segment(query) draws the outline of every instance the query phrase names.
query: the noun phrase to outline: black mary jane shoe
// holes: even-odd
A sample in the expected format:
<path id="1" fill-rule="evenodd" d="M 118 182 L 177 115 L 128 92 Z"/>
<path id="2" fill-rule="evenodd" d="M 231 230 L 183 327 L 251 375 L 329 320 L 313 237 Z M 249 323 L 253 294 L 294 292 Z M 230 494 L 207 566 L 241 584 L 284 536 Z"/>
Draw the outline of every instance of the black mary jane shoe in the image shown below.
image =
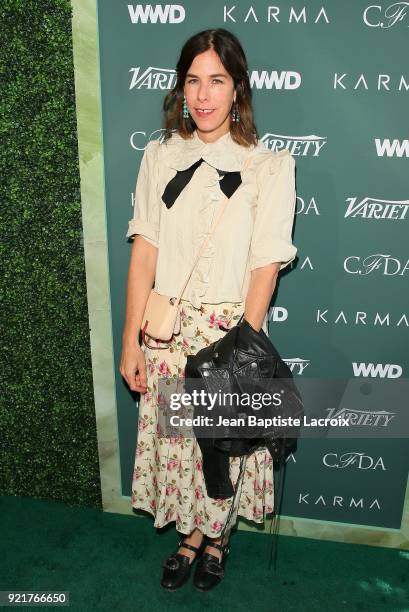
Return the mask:
<path id="1" fill-rule="evenodd" d="M 190 575 L 192 566 L 202 551 L 205 543 L 205 539 L 204 536 L 201 544 L 198 548 L 179 539 L 178 548 L 182 546 L 196 552 L 196 555 L 193 560 L 186 555 L 181 554 L 177 552 L 173 554 L 164 561 L 162 566 L 164 567 L 162 578 L 160 583 L 163 588 L 167 590 L 172 591 L 179 589 L 188 579 Z"/>
<path id="2" fill-rule="evenodd" d="M 196 566 L 193 581 L 193 583 L 196 589 L 202 591 L 208 591 L 218 584 L 224 578 L 224 569 L 225 559 L 230 551 L 227 544 L 223 545 L 217 543 L 213 543 L 210 538 L 205 538 L 206 542 L 206 546 L 209 545 L 218 549 L 222 552 L 222 557 L 221 559 L 209 553 L 203 553 L 198 564 Z"/>

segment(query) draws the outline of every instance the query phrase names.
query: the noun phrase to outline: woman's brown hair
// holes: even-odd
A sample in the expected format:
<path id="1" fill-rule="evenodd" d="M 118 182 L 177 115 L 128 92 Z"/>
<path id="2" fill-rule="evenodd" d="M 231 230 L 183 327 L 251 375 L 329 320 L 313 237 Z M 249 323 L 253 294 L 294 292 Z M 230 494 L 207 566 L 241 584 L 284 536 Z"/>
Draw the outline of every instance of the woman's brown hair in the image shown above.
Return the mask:
<path id="1" fill-rule="evenodd" d="M 175 86 L 166 96 L 163 103 L 164 119 L 164 141 L 171 137 L 173 129 L 177 131 L 183 138 L 189 138 L 196 128 L 196 125 L 190 114 L 188 118 L 183 118 L 183 90 L 187 71 L 197 55 L 211 49 L 217 53 L 224 67 L 233 79 L 236 92 L 236 102 L 240 117 L 240 122 L 230 122 L 230 133 L 234 141 L 240 145 L 247 146 L 257 143 L 258 137 L 257 132 L 253 119 L 253 113 L 251 100 L 252 95 L 248 73 L 247 61 L 242 47 L 236 36 L 227 30 L 220 28 L 201 31 L 188 39 L 183 46 L 176 67 L 177 80 Z"/>

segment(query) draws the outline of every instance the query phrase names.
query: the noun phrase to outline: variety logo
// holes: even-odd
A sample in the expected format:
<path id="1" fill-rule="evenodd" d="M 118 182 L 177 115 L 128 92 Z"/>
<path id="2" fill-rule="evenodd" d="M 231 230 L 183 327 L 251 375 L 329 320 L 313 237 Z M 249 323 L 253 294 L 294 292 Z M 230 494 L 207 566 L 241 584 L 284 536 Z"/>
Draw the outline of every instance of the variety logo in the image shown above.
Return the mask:
<path id="1" fill-rule="evenodd" d="M 366 197 L 360 200 L 356 197 L 351 197 L 346 200 L 349 204 L 344 216 L 346 218 L 351 217 L 355 218 L 358 217 L 368 219 L 374 219 L 378 220 L 383 219 L 393 219 L 400 220 L 405 219 L 408 211 L 409 204 L 409 200 L 400 200 L 396 201 L 390 200 L 384 200 Z"/>
<path id="2" fill-rule="evenodd" d="M 400 158 L 405 157 L 409 157 L 409 140 L 403 140 L 402 142 L 396 139 L 391 141 L 388 139 L 383 139 L 383 140 L 375 138 L 375 145 L 378 158 L 379 157 L 395 157 Z"/>
<path id="3" fill-rule="evenodd" d="M 387 74 L 378 74 L 376 80 L 372 81 L 372 76 L 368 86 L 368 77 L 363 74 L 351 76 L 346 73 L 341 74 L 334 73 L 333 89 L 340 89 L 347 90 L 351 89 L 355 90 L 362 89 L 367 91 L 371 88 L 372 89 L 388 91 L 408 91 L 409 85 L 403 75 L 400 75 L 399 80 L 396 81 L 396 84 L 391 87 L 391 76 Z"/>
<path id="4" fill-rule="evenodd" d="M 391 421 L 396 415 L 396 413 L 384 410 L 365 410 L 355 409 L 355 410 L 344 408 L 338 410 L 335 408 L 327 408 L 328 418 L 342 418 L 348 421 L 350 425 L 373 427 L 387 427 Z"/>
<path id="5" fill-rule="evenodd" d="M 392 27 L 398 23 L 403 21 L 407 18 L 408 12 L 409 2 L 395 2 L 384 8 L 380 5 L 370 5 L 366 7 L 363 13 L 363 22 L 369 27 L 385 29 Z"/>
<path id="6" fill-rule="evenodd" d="M 281 9 L 277 6 L 266 6 L 267 10 L 264 14 L 257 13 L 253 6 L 239 14 L 234 5 L 230 8 L 224 6 L 223 18 L 224 22 L 229 21 L 236 23 L 239 21 L 245 23 L 249 21 L 258 23 L 260 19 L 264 20 L 268 23 L 274 22 L 279 24 L 283 21 L 288 21 L 288 23 L 305 23 L 310 22 L 317 23 L 323 21 L 328 24 L 329 20 L 323 7 L 313 15 L 307 15 L 307 11 L 305 6 L 296 10 L 292 7 L 286 7 L 287 14 L 280 15 Z"/>
<path id="7" fill-rule="evenodd" d="M 269 133 L 267 133 L 260 138 L 260 142 L 263 142 L 265 147 L 275 152 L 287 148 L 292 155 L 302 156 L 306 156 L 310 154 L 314 157 L 318 157 L 321 149 L 327 142 L 326 138 L 314 135 L 306 136 L 294 136 L 280 135 Z"/>
<path id="8" fill-rule="evenodd" d="M 179 5 L 172 5 L 168 4 L 162 5 L 154 5 L 148 4 L 144 5 L 140 4 L 134 5 L 128 4 L 128 10 L 131 22 L 132 24 L 141 23 L 145 24 L 150 23 L 169 23 L 174 24 L 183 22 L 185 18 L 185 10 L 183 6 Z"/>
<path id="9" fill-rule="evenodd" d="M 152 67 L 150 66 L 142 72 L 139 66 L 131 69 L 132 77 L 131 83 L 129 89 L 158 89 L 162 90 L 167 89 L 171 89 L 175 86 L 176 80 L 176 71 L 171 69 L 159 68 Z"/>
<path id="10" fill-rule="evenodd" d="M 391 276 L 398 275 L 404 275 L 409 269 L 409 259 L 405 261 L 402 261 L 387 254 L 382 254 L 378 253 L 367 256 L 363 259 L 358 256 L 349 256 L 344 261 L 344 270 L 350 274 L 354 274 L 367 275 L 379 269 L 383 275 Z"/>
<path id="11" fill-rule="evenodd" d="M 301 376 L 306 368 L 310 365 L 310 360 L 308 360 L 300 358 L 293 358 L 291 359 L 283 359 L 290 369 L 292 373 L 293 372 Z"/>
<path id="12" fill-rule="evenodd" d="M 386 469 L 382 457 L 378 457 L 376 461 L 368 455 L 366 455 L 362 452 L 348 452 L 338 456 L 338 453 L 328 453 L 324 455 L 322 461 L 325 466 L 331 468 L 345 469 L 345 468 L 353 466 L 360 470 L 363 469 L 371 469 L 375 470 L 379 468 L 386 472 Z"/>
<path id="13" fill-rule="evenodd" d="M 388 378 L 392 378 L 392 379 L 401 377 L 403 370 L 401 366 L 397 364 L 366 363 L 362 362 L 358 363 L 354 361 L 352 364 L 353 368 L 354 377 Z"/>
<path id="14" fill-rule="evenodd" d="M 368 508 L 369 510 L 376 509 L 380 510 L 381 509 L 379 501 L 375 498 L 371 501 L 365 501 L 362 497 L 356 500 L 352 496 L 349 500 L 341 496 L 334 495 L 334 496 L 325 498 L 323 495 L 320 495 L 313 500 L 309 501 L 310 493 L 299 493 L 298 504 L 329 506 L 330 505 L 334 507 L 337 506 L 341 508 L 349 507 L 350 508 Z"/>

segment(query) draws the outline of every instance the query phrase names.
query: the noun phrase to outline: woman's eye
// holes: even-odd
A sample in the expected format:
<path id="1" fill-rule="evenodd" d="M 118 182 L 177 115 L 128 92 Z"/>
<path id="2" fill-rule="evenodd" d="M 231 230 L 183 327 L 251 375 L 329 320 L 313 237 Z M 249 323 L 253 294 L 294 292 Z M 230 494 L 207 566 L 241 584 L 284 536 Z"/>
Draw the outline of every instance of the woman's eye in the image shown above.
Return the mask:
<path id="1" fill-rule="evenodd" d="M 197 79 L 190 79 L 187 81 L 189 85 L 190 84 L 193 83 L 197 81 Z M 219 79 L 213 79 L 213 82 L 220 83 L 224 82 L 223 81 Z"/>

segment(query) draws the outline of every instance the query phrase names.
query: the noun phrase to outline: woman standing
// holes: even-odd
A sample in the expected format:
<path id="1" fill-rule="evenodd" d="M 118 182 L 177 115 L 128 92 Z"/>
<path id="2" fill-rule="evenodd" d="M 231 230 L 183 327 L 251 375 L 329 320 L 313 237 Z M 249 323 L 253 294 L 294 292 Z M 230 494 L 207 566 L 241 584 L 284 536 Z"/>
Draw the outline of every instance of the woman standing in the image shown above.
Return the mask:
<path id="1" fill-rule="evenodd" d="M 140 392 L 138 436 L 132 486 L 132 507 L 147 511 L 155 517 L 154 526 L 158 528 L 175 521 L 177 531 L 185 536 L 176 552 L 165 560 L 161 585 L 173 591 L 186 582 L 195 558 L 200 558 L 195 568 L 194 583 L 199 590 L 209 590 L 223 578 L 227 543 L 220 538 L 233 499 L 208 498 L 202 470 L 202 454 L 195 438 L 161 436 L 158 415 L 160 408 L 159 379 L 183 377 L 187 357 L 220 338 L 242 316 L 257 330 L 267 331 L 267 313 L 279 270 L 294 260 L 297 250 L 291 239 L 295 207 L 295 162 L 287 150 L 272 152 L 259 142 L 253 118 L 246 57 L 237 38 L 225 29 L 212 29 L 195 34 L 183 46 L 176 70 L 177 83 L 164 99 L 165 133 L 163 142 L 150 141 L 145 149 L 137 179 L 135 210 L 126 236 L 134 238 L 128 277 L 126 313 L 120 371 L 132 390 Z M 175 296 L 183 285 L 199 248 L 209 232 L 225 195 L 229 200 L 220 222 L 199 259 L 180 302 L 181 330 L 167 343 L 150 340 L 151 347 L 138 344 L 143 314 L 152 285 L 159 294 Z M 247 460 L 234 521 L 239 515 L 260 524 L 274 507 L 273 462 L 267 449 L 257 449 Z M 237 483 L 240 457 L 231 457 L 230 474 L 233 483 Z"/>

